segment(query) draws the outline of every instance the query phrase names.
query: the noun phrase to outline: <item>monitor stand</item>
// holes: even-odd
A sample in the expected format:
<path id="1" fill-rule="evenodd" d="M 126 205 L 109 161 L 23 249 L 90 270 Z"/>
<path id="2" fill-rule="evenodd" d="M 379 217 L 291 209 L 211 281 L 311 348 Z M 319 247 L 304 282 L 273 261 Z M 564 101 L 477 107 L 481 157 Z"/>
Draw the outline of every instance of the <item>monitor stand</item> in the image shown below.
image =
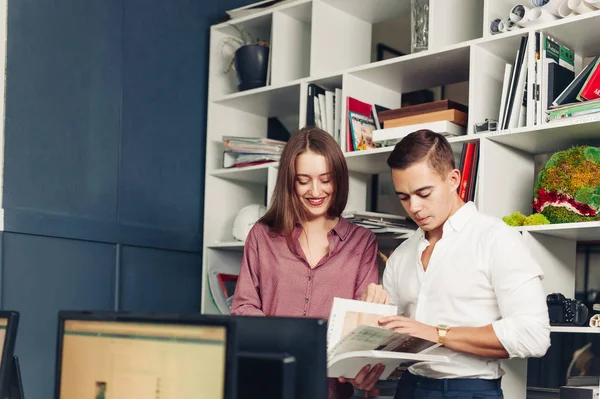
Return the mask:
<path id="1" fill-rule="evenodd" d="M 9 368 L 8 377 L 8 383 L 6 388 L 2 394 L 2 399 L 24 399 L 24 395 L 23 390 L 22 381 L 19 362 L 17 356 L 13 356 L 13 360 Z"/>

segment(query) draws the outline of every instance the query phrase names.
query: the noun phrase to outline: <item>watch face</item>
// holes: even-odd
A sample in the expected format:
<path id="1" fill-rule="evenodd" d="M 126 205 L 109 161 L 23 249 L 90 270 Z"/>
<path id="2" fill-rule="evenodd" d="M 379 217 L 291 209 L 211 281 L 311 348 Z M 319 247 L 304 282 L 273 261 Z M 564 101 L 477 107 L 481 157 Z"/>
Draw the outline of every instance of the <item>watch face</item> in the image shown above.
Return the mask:
<path id="1" fill-rule="evenodd" d="M 441 329 L 447 329 L 450 327 L 446 325 L 439 325 L 438 328 Z"/>

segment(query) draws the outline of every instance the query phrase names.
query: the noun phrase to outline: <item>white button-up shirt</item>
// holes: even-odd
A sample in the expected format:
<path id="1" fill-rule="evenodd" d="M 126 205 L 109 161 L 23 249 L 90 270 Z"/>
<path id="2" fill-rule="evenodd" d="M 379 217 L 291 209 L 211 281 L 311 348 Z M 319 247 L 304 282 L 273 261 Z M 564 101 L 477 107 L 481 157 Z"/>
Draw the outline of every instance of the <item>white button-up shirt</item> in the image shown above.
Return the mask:
<path id="1" fill-rule="evenodd" d="M 525 246 L 519 232 L 499 219 L 478 212 L 474 204 L 470 202 L 464 205 L 444 223 L 442 237 L 435 245 L 426 272 L 421 261 L 421 255 L 429 244 L 420 228 L 400 245 L 388 259 L 383 279 L 384 287 L 391 297 L 392 304 L 397 305 L 399 314 L 409 317 L 431 326 L 446 325 L 453 327 L 479 327 L 491 324 L 499 340 L 511 357 L 542 357 L 550 345 L 550 329 L 546 298 L 541 282 L 544 274 Z M 450 363 L 422 363 L 411 366 L 410 371 L 414 374 L 434 378 L 477 378 L 494 379 L 503 375 L 499 360 L 456 352 L 446 348 L 439 348 L 434 353 L 450 357 Z"/>

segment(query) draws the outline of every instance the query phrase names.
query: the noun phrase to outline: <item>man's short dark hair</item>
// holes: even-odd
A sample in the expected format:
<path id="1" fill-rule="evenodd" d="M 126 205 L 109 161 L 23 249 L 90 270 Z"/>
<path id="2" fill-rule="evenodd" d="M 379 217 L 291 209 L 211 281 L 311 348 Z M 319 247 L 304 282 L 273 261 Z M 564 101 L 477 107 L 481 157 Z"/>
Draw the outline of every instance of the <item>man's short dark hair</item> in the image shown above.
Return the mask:
<path id="1" fill-rule="evenodd" d="M 429 166 L 436 172 L 444 177 L 450 170 L 455 169 L 455 158 L 450 144 L 444 136 L 429 130 L 424 129 L 413 132 L 406 136 L 397 144 L 392 152 L 387 159 L 387 163 L 390 168 L 404 170 L 416 163 L 426 160 Z"/>

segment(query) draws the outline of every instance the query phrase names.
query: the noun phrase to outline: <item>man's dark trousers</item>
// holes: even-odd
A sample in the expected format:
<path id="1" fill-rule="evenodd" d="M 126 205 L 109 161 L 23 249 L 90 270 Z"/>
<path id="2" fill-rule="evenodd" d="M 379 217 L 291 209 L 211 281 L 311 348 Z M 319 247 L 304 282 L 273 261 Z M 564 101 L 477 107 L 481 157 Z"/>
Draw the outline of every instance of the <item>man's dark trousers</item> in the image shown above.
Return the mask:
<path id="1" fill-rule="evenodd" d="M 457 379 L 434 379 L 417 376 L 405 371 L 398 384 L 395 399 L 474 399 L 503 398 L 503 394 L 501 388 L 501 379 L 492 380 L 463 378 Z"/>

